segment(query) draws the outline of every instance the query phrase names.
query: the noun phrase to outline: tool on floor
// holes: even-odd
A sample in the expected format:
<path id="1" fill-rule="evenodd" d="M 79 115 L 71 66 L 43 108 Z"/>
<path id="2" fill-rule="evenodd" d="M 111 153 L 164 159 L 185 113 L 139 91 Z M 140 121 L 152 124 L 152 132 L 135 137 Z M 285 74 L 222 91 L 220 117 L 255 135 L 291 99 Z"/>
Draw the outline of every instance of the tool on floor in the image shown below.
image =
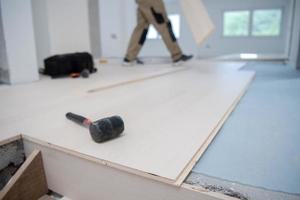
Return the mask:
<path id="1" fill-rule="evenodd" d="M 90 133 L 93 140 L 98 143 L 102 142 L 118 137 L 124 130 L 124 123 L 121 117 L 119 116 L 114 116 L 105 118 L 92 122 L 91 120 L 79 115 L 69 112 L 66 115 L 67 119 L 68 119 L 74 122 L 87 128 L 89 128 Z"/>
<path id="2" fill-rule="evenodd" d="M 70 76 L 74 78 L 79 77 L 83 74 L 81 74 L 83 70 L 87 70 L 90 74 L 95 73 L 97 70 L 94 66 L 93 56 L 90 53 L 86 52 L 83 52 L 79 53 L 71 53 L 54 55 L 45 59 L 44 62 L 45 68 L 40 72 L 42 73 L 50 76 L 53 78 L 57 78 L 65 76 Z M 86 75 L 86 73 L 82 76 Z"/>
<path id="3" fill-rule="evenodd" d="M 89 70 L 85 69 L 84 69 L 79 73 L 80 72 L 72 73 L 69 75 L 71 78 L 77 78 L 81 76 L 83 78 L 88 78 L 90 74 Z"/>

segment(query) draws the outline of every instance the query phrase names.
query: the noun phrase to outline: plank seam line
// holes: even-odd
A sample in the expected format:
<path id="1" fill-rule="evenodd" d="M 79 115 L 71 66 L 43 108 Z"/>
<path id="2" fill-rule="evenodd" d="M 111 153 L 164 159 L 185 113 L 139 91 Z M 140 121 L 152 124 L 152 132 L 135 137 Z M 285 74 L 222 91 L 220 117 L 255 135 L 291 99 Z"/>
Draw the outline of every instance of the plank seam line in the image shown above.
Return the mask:
<path id="1" fill-rule="evenodd" d="M 93 93 L 109 89 L 114 88 L 120 86 L 122 86 L 139 82 L 153 79 L 158 78 L 164 76 L 170 75 L 184 71 L 185 71 L 191 68 L 188 67 L 183 67 L 185 68 L 182 68 L 166 72 L 158 74 L 156 74 L 145 77 L 135 79 L 122 82 L 116 83 L 111 85 L 101 86 L 100 87 L 88 90 L 87 93 Z"/>

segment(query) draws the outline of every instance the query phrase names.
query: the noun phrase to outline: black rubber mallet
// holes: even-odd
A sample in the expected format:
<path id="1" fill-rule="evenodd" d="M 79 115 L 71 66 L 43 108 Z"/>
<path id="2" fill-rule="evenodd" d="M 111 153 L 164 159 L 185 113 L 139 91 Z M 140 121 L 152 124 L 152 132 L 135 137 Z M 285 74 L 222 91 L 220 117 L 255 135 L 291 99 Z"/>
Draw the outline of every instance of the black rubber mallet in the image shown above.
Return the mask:
<path id="1" fill-rule="evenodd" d="M 91 121 L 91 120 L 79 115 L 69 112 L 66 115 L 67 119 L 68 119 L 76 123 L 85 127 L 89 128 L 90 133 L 92 138 L 95 142 L 99 143 L 118 137 L 124 130 L 124 123 L 121 117 L 119 116 L 114 116 L 101 119 L 94 122 Z"/>

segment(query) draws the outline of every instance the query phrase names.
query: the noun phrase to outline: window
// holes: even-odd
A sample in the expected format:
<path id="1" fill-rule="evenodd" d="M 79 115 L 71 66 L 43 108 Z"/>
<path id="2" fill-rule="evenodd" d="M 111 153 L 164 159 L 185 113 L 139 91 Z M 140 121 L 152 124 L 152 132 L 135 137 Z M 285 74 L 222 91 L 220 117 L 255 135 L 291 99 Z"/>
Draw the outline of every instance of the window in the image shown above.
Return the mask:
<path id="1" fill-rule="evenodd" d="M 260 36 L 270 37 L 279 36 L 281 31 L 282 11 L 281 9 L 258 9 L 252 11 L 248 10 L 232 11 L 228 11 L 224 12 L 223 19 L 223 36 L 228 37 L 234 37 L 249 36 L 251 32 L 252 37 L 262 37 Z"/>
<path id="2" fill-rule="evenodd" d="M 226 36 L 248 36 L 249 32 L 249 29 L 248 31 L 249 26 L 250 12 L 248 11 L 230 11 L 224 13 L 224 24 L 223 35 Z"/>
<path id="3" fill-rule="evenodd" d="M 282 15 L 282 11 L 279 9 L 274 9 L 270 10 L 255 10 L 253 13 L 252 36 L 279 36 L 280 34 L 281 21 Z"/>
<path id="4" fill-rule="evenodd" d="M 152 26 L 154 25 L 150 25 L 147 35 L 147 39 L 157 39 L 158 37 L 158 33 L 154 27 Z"/>
<path id="5" fill-rule="evenodd" d="M 180 15 L 176 14 L 171 14 L 173 15 L 169 15 L 168 17 L 171 22 L 173 31 L 176 38 L 178 39 L 180 36 Z M 151 25 L 150 24 L 149 30 L 147 35 L 147 39 L 161 39 L 161 37 L 154 27 Z"/>

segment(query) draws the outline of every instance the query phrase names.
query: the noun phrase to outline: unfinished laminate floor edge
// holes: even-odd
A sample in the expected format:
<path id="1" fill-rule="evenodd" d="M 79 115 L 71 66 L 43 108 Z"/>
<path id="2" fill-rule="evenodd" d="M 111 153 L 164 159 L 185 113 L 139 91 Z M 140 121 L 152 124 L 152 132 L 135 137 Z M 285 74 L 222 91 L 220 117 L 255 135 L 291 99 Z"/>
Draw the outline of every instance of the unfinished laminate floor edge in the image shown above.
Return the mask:
<path id="1" fill-rule="evenodd" d="M 99 102 L 100 99 L 102 99 L 102 97 L 99 97 L 95 99 L 93 99 L 99 95 L 94 95 L 94 97 L 91 97 L 91 100 L 93 101 L 87 101 L 89 102 L 83 101 L 85 102 L 89 104 L 95 105 L 94 104 L 93 102 Z M 76 151 L 83 152 L 85 155 L 86 153 L 92 155 L 96 152 L 94 151 L 89 153 L 81 150 L 84 150 L 81 148 L 75 148 L 76 149 L 78 150 Z M 41 130 L 37 127 L 38 128 L 34 127 L 37 131 L 35 135 L 35 136 L 40 138 L 40 134 Z M 53 138 L 52 140 L 46 139 L 44 136 L 45 141 L 47 141 L 51 143 L 52 143 L 58 140 L 59 138 L 56 139 L 51 136 Z M 97 149 L 99 148 L 98 145 L 94 145 L 94 143 L 87 142 L 89 143 L 89 146 L 95 146 L 92 148 L 97 148 Z M 70 132 L 71 130 L 67 131 L 69 130 L 60 129 L 58 130 L 57 128 L 56 132 L 61 132 L 62 134 L 62 131 L 66 131 Z M 49 118 L 50 119 L 45 121 L 49 122 L 48 121 L 52 119 L 52 122 L 55 115 L 50 115 Z M 48 134 L 49 136 L 53 134 L 53 130 L 55 132 L 54 130 L 49 129 Z M 29 131 L 25 131 L 25 133 L 29 132 L 30 133 L 32 129 L 31 124 L 30 127 L 29 125 L 30 129 L 27 130 Z M 86 136 L 86 131 L 83 136 L 86 139 L 90 140 L 91 139 L 87 138 L 89 136 Z M 73 146 L 78 143 L 79 144 L 78 142 L 74 141 L 72 141 L 72 146 Z M 148 85 L 150 84 L 150 85 L 154 82 L 150 82 L 151 83 L 143 83 L 142 85 Z M 41 123 L 40 126 L 44 126 L 43 124 L 43 120 L 41 119 L 39 119 Z M 133 168 L 137 170 L 142 169 L 139 167 L 135 167 Z M 60 144 L 63 146 L 67 144 L 64 142 Z M 103 159 L 106 161 L 111 159 L 108 156 L 107 158 L 109 159 Z M 68 126 L 72 126 L 74 125 L 70 124 L 67 121 L 68 125 L 67 123 Z M 98 158 L 102 158 L 102 156 L 93 155 L 96 156 Z M 48 125 L 48 123 L 46 123 L 45 125 L 45 129 Z M 74 149 L 74 148 L 74 147 L 68 146 L 69 148 Z M 75 130 L 77 130 L 77 126 L 74 126 Z M 109 163 L 116 163 L 112 160 L 113 161 Z M 98 150 L 94 149 L 97 151 L 101 151 L 100 149 Z M 160 173 L 153 173 L 157 175 Z M 131 86 L 131 87 L 136 88 L 135 86 Z M 30 122 L 31 121 L 28 121 L 28 126 Z M 162 80 L 162 82 L 165 82 L 165 80 Z M 74 105 L 77 105 L 76 101 Z M 156 112 L 152 113 L 156 115 Z M 71 137 L 71 135 L 67 137 L 67 138 Z M 114 108 L 117 110 L 118 110 L 118 108 Z M 126 164 L 125 164 L 126 167 L 128 165 Z M 118 146 L 116 146 L 112 148 L 114 148 Z M 197 74 L 196 77 L 198 77 Z M 75 137 L 73 136 L 72 136 L 73 138 Z M 117 168 L 119 166 L 118 164 Z M 152 171 L 150 170 L 149 170 L 150 172 Z M 192 73 L 191 71 L 190 73 Z M 175 80 L 177 80 L 176 78 Z M 121 106 L 120 108 L 122 108 Z M 88 110 L 87 112 L 89 112 Z M 61 135 L 60 133 L 59 135 Z M 64 145 L 62 144 L 64 143 Z M 110 149 L 112 150 L 114 149 Z M 119 163 L 118 161 L 117 163 Z M 122 165 L 124 166 L 124 164 Z M 146 171 L 148 171 L 147 169 Z M 126 101 L 125 102 L 126 104 Z"/>
<path id="2" fill-rule="evenodd" d="M 24 134 L 23 134 L 19 136 L 25 141 L 40 145 L 47 148 L 54 150 L 83 159 L 89 162 L 91 162 L 113 168 L 119 170 L 124 171 L 131 174 L 136 175 L 156 181 L 162 182 L 170 185 L 174 185 L 174 181 L 173 180 L 162 177 L 149 173 L 145 173 L 145 172 L 134 169 L 124 166 L 105 160 L 98 158 L 85 154 L 60 146 L 41 140 L 38 139 Z"/>
<path id="3" fill-rule="evenodd" d="M 240 96 L 235 100 L 228 110 L 224 115 L 217 125 L 213 130 L 206 140 L 201 146 L 195 154 L 193 158 L 191 160 L 186 166 L 179 176 L 178 176 L 176 180 L 175 185 L 181 185 L 184 181 L 195 165 L 201 157 L 208 147 L 220 130 L 227 119 L 230 115 L 241 99 L 245 94 L 251 83 L 254 78 L 254 73 L 253 76 L 251 80 L 250 79 L 245 89 L 242 91 L 241 92 Z"/>
<path id="4" fill-rule="evenodd" d="M 174 185 L 179 186 L 183 184 L 183 182 L 194 166 L 198 161 L 213 140 L 224 123 L 236 106 L 246 92 L 248 88 L 254 77 L 254 74 L 253 77 L 248 83 L 246 87 L 241 93 L 239 97 L 233 103 L 228 110 L 209 136 L 196 153 L 191 160 L 186 166 L 181 173 L 176 179 L 175 184 L 172 180 L 157 176 L 157 175 L 141 172 L 136 173 L 136 169 L 132 169 L 113 163 L 96 158 L 93 158 L 87 155 L 79 154 L 81 153 L 71 151 L 58 146 L 43 142 L 25 135 L 21 136 L 24 138 L 29 141 L 38 143 L 38 144 L 52 148 L 62 151 L 71 155 L 73 155 L 98 163 L 120 170 L 120 169 L 136 175 L 140 175 L 146 178 L 148 178 L 170 184 Z"/>
<path id="5" fill-rule="evenodd" d="M 104 166 L 107 161 L 117 168 L 121 166 L 121 170 L 133 169 L 132 173 L 147 176 L 151 174 L 150 178 L 157 178 L 161 181 L 171 178 L 173 185 L 177 175 L 177 169 L 173 170 L 172 167 L 166 167 L 171 163 L 179 169 L 181 165 L 178 166 L 173 158 L 169 161 L 165 159 L 170 159 L 170 155 L 166 154 L 166 158 L 158 159 L 158 163 L 168 171 L 172 170 L 172 172 L 165 175 L 146 166 L 148 162 L 153 165 L 157 159 L 153 156 L 150 163 L 149 158 L 140 160 L 145 168 L 141 167 L 133 160 L 131 161 L 129 148 L 138 145 L 143 146 L 152 136 L 156 132 L 168 134 L 164 138 L 158 139 L 154 144 L 162 139 L 172 138 L 173 131 L 178 132 L 178 129 L 173 127 L 173 124 L 183 131 L 190 119 L 196 119 L 197 115 L 203 112 L 211 112 L 218 111 L 214 107 L 202 109 L 201 103 L 206 96 L 211 94 L 208 88 L 212 88 L 215 93 L 211 98 L 219 98 L 227 94 L 226 89 L 230 95 L 238 96 L 237 92 L 244 87 L 244 83 L 249 77 L 249 73 L 217 74 L 202 74 L 201 71 L 188 71 L 174 74 L 171 76 L 164 76 L 160 78 L 116 88 L 98 93 L 94 93 L 66 105 L 62 105 L 54 110 L 40 115 L 15 125 L 24 127 L 22 132 L 26 134 L 52 144 L 96 158 L 102 158 Z M 66 120 L 63 113 L 69 109 L 86 114 L 94 118 L 111 113 L 122 112 L 128 120 L 126 136 L 103 146 L 94 144 L 90 139 L 85 130 L 77 128 L 77 126 Z M 111 155 L 101 156 L 103 151 L 112 151 L 119 146 L 121 155 L 126 158 L 125 163 L 120 161 L 117 154 L 117 159 L 110 159 Z M 148 128 L 153 129 L 148 133 L 151 137 L 147 139 L 138 132 L 132 133 L 136 130 L 145 131 L 147 137 Z M 156 150 L 157 155 L 165 154 L 166 147 L 164 147 L 160 150 Z M 151 150 L 145 152 L 148 157 L 150 153 L 154 153 L 151 145 L 145 148 Z M 32 119 L 35 119 L 39 126 L 32 127 Z M 158 127 L 154 129 L 150 126 L 153 120 Z M 180 121 L 169 118 L 176 115 L 180 117 Z M 122 146 L 124 139 L 129 142 L 127 147 Z M 238 91 L 233 90 L 230 86 L 238 85 Z M 184 166 L 192 156 L 188 155 L 186 161 L 183 161 Z M 140 112 L 148 114 L 143 117 L 138 117 Z M 134 135 L 142 137 L 132 141 Z M 91 105 L 101 105 L 95 110 L 95 106 Z M 139 154 L 146 150 L 141 148 Z M 210 102 L 209 99 L 204 99 L 205 102 Z M 167 124 L 165 119 L 171 119 Z M 160 137 L 160 134 L 152 137 Z M 69 141 L 62 139 L 67 137 Z M 102 105 L 107 105 L 104 109 Z M 132 109 L 137 109 L 132 113 Z M 162 119 L 157 121 L 157 117 Z M 178 141 L 182 141 L 179 136 Z M 215 90 L 218 86 L 222 87 Z M 141 171 L 146 174 L 140 174 Z M 123 97 L 120 99 L 115 97 Z M 212 99 L 214 103 L 216 99 Z M 200 147 L 196 145 L 197 149 Z"/>
<path id="6" fill-rule="evenodd" d="M 52 178 L 48 179 L 49 190 L 56 191 L 61 194 L 65 194 L 72 199 L 99 199 L 99 196 L 105 199 L 111 199 L 146 200 L 160 199 L 164 196 L 164 199 L 181 200 L 187 199 L 200 200 L 236 200 L 236 199 L 217 192 L 213 192 L 197 186 L 187 184 L 177 187 L 157 181 L 148 180 L 148 179 L 140 176 L 136 176 L 125 172 L 89 162 L 77 157 L 60 152 L 25 140 L 24 142 L 27 156 L 34 149 L 40 149 L 42 152 L 47 176 Z M 82 169 L 88 169 L 84 175 L 82 177 Z M 69 170 L 69 165 L 75 166 Z M 119 191 L 116 193 L 113 191 Z"/>
<path id="7" fill-rule="evenodd" d="M 155 174 L 158 176 L 164 176 L 164 174 L 160 173 L 157 170 L 156 172 L 150 169 L 153 167 L 146 165 L 148 166 L 146 166 L 142 163 L 144 163 L 143 159 L 139 158 L 132 163 L 132 162 L 126 164 L 127 160 L 125 163 L 120 160 L 123 160 L 123 155 L 126 160 L 130 159 L 131 156 L 133 152 L 128 153 L 130 154 L 126 154 L 124 153 L 130 149 L 127 148 L 131 148 L 133 147 L 129 147 L 133 145 L 135 146 L 137 145 L 139 146 L 142 141 L 140 137 L 144 137 L 146 133 L 143 134 L 137 133 L 136 137 L 137 136 L 138 137 L 136 141 L 132 138 L 133 134 L 136 129 L 140 130 L 141 127 L 143 131 L 148 131 L 149 125 L 147 121 L 151 122 L 151 119 L 153 124 L 153 118 L 151 117 L 150 116 L 149 120 L 145 119 L 142 119 L 144 120 L 139 122 L 143 123 L 138 125 L 140 126 L 137 126 L 136 122 L 129 123 L 131 120 L 126 123 L 128 125 L 127 129 L 129 131 L 126 137 L 120 138 L 123 140 L 118 140 L 112 142 L 116 144 L 112 146 L 111 147 L 112 144 L 108 145 L 104 144 L 100 145 L 94 145 L 93 141 L 92 143 L 89 142 L 90 140 L 86 134 L 87 134 L 85 130 L 79 130 L 80 132 L 84 131 L 84 135 L 81 135 L 82 133 L 79 135 L 81 139 L 80 138 L 77 142 L 74 140 L 70 140 L 70 141 L 66 143 L 65 141 L 60 141 L 52 137 L 51 135 L 55 133 L 53 132 L 62 133 L 58 135 L 60 135 L 64 132 L 70 132 L 70 134 L 67 134 L 68 136 L 65 135 L 64 137 L 75 139 L 76 139 L 77 136 L 76 132 L 74 136 L 72 136 L 71 132 L 78 130 L 77 126 L 74 126 L 66 121 L 68 123 L 65 125 L 71 126 L 75 128 L 73 131 L 70 129 L 65 129 L 68 127 L 57 129 L 52 129 L 54 130 L 49 129 L 48 133 L 43 137 L 44 140 L 53 143 L 60 144 L 60 145 L 68 147 L 69 149 L 73 149 L 80 152 L 88 155 L 92 155 L 93 157 L 100 158 L 104 159 L 107 162 L 115 164 L 118 163 L 119 165 L 126 166 L 137 170 L 141 170 L 150 173 Z M 141 86 L 137 87 L 135 86 L 137 85 L 132 85 L 128 88 L 120 88 L 119 87 L 118 91 L 124 91 L 124 89 L 126 89 L 125 91 L 133 91 L 132 89 L 136 90 L 137 92 L 142 90 L 140 89 L 142 88 L 147 90 L 142 93 L 141 92 L 141 97 L 150 92 L 150 91 L 145 88 L 146 85 L 150 86 L 152 85 L 151 89 L 152 88 L 155 88 L 154 90 L 156 91 L 156 86 L 152 84 L 155 83 L 152 81 L 148 82 L 146 82 L 138 84 Z M 109 94 L 113 91 L 110 91 L 107 93 L 99 96 L 99 94 L 95 94 L 87 99 L 82 102 L 84 102 L 89 105 L 102 104 L 104 104 L 100 102 L 106 102 L 105 98 L 104 100 L 103 98 L 108 95 L 109 98 Z M 117 112 L 123 112 L 120 110 L 122 110 L 128 106 L 125 106 L 125 105 L 132 104 L 136 106 L 134 102 L 132 102 L 131 98 L 133 98 L 129 95 L 128 100 L 124 99 L 123 98 L 121 102 L 124 104 L 124 107 L 122 104 L 117 106 L 117 107 L 112 108 L 108 108 L 109 112 L 113 111 L 111 109 L 115 110 Z M 162 112 L 165 112 L 167 108 L 168 111 L 166 112 L 167 116 L 173 116 L 173 111 L 169 110 L 174 107 L 172 106 L 169 108 L 161 107 L 157 107 L 156 101 L 150 104 L 152 104 L 156 107 L 153 107 L 159 109 L 159 114 L 154 110 L 153 112 L 152 110 L 153 116 L 158 115 Z M 123 149 L 122 152 L 122 157 L 116 160 L 111 157 L 111 153 L 112 153 L 118 149 Z M 238 74 L 227 76 L 224 75 L 224 77 L 228 77 L 223 81 L 227 81 L 235 77 L 243 75 L 247 75 L 248 78 L 248 73 L 238 73 Z M 185 108 L 185 104 L 189 102 L 185 102 L 186 97 L 182 96 L 184 97 L 183 99 L 179 98 L 173 103 L 171 104 L 177 105 L 176 101 L 177 102 L 181 104 L 182 103 L 183 103 L 182 108 Z M 145 145 L 150 145 L 147 149 L 150 150 L 151 148 L 151 152 L 154 154 L 153 149 L 150 144 L 151 144 L 151 140 L 156 139 L 151 136 L 147 140 L 146 138 Z M 166 82 L 166 79 L 170 79 L 170 78 L 175 81 L 182 82 L 180 79 L 173 77 L 165 77 L 165 78 L 159 81 L 162 82 Z M 80 147 L 78 146 L 81 142 L 82 139 L 86 140 L 88 146 L 84 147 L 84 146 Z M 58 115 L 56 113 L 55 115 L 51 115 L 43 120 L 49 121 L 51 119 L 56 118 L 54 117 Z M 198 101 L 196 97 L 191 92 L 190 94 L 192 98 L 192 102 L 196 102 Z M 123 147 L 122 142 L 120 143 L 119 141 L 123 141 L 124 139 L 127 141 L 129 146 Z M 90 107 L 90 109 L 87 109 L 88 107 L 82 109 L 84 110 L 88 113 L 93 110 L 94 110 L 94 107 Z M 41 134 L 38 134 L 40 129 L 36 128 L 38 129 L 34 129 L 37 131 L 36 134 L 32 135 L 41 138 Z M 198 77 L 198 75 L 193 72 L 188 72 L 188 74 L 191 74 L 193 78 L 194 77 Z M 165 165 L 162 160 L 157 162 L 159 163 L 159 164 L 163 166 Z M 178 77 L 176 76 L 185 77 L 187 76 L 184 74 L 179 74 L 175 76 Z M 47 124 L 44 124 L 43 121 L 39 121 L 41 122 L 41 126 L 47 126 Z M 110 152 L 109 154 L 105 156 L 104 152 L 102 151 L 106 151 Z M 79 102 L 74 102 L 74 105 L 81 104 L 79 100 Z M 140 162 L 145 168 L 143 169 L 138 163 Z M 145 109 L 145 107 L 143 103 L 142 105 L 139 106 L 144 109 Z M 124 118 L 128 120 L 132 118 L 128 116 Z M 136 97 L 136 102 L 140 102 L 139 98 Z M 153 162 L 158 159 L 155 157 L 153 157 Z M 168 129 L 172 128 L 167 125 L 167 129 L 172 132 L 172 131 Z M 149 161 L 149 156 L 148 158 L 144 158 L 146 163 L 148 159 Z M 159 93 L 165 91 L 162 87 L 158 87 L 163 90 Z M 201 79 L 205 77 L 207 78 L 205 79 L 211 79 L 209 78 L 205 76 L 204 75 Z M 169 171 L 173 171 L 173 167 L 168 170 Z M 51 140 L 47 139 L 50 135 L 51 136 Z M 188 83 L 188 85 L 193 85 L 193 83 Z M 212 112 L 210 108 L 208 106 L 208 110 Z M 182 125 L 186 126 L 186 124 L 179 125 L 180 128 Z M 156 125 L 151 129 L 156 130 L 156 128 L 154 128 Z M 244 83 L 240 86 L 242 89 Z M 116 100 L 117 105 L 119 101 L 120 100 Z M 25 133 L 30 132 L 28 128 L 28 131 L 24 132 Z M 166 151 L 164 150 L 163 150 L 158 154 L 162 154 L 162 151 Z M 186 122 L 185 118 L 183 118 L 184 122 Z M 200 148 L 196 144 L 195 147 Z M 166 158 L 162 157 L 163 161 Z M 195 107 L 191 107 L 192 110 Z M 134 117 L 137 114 L 133 114 Z M 60 118 L 64 116 L 62 116 L 58 118 L 61 120 Z M 121 115 L 126 114 L 125 112 Z M 112 102 L 113 104 L 111 105 L 116 105 Z M 197 106 L 198 103 L 194 105 Z M 145 111 L 149 109 L 148 107 Z M 103 111 L 105 110 L 101 109 L 99 109 Z M 50 119 L 46 120 L 48 117 Z M 169 123 L 167 124 L 171 123 L 173 122 L 167 122 Z M 175 167 L 180 167 L 180 165 Z M 128 89 L 130 88 L 133 88 L 129 90 Z M 142 97 L 145 98 L 149 98 L 147 97 Z M 127 109 L 124 110 L 127 112 Z M 149 168 L 148 171 L 146 168 Z M 176 176 L 174 179 L 171 180 L 175 180 Z M 179 83 L 177 84 L 181 84 L 183 83 Z M 173 96 L 171 92 L 170 94 Z M 151 99 L 148 101 L 152 101 Z M 150 110 L 152 107 L 152 106 L 151 105 Z M 168 112 L 172 112 L 169 114 Z M 105 147 L 103 146 L 101 145 L 105 145 Z M 169 176 L 165 176 L 165 178 L 167 177 Z M 174 90 L 177 91 L 178 89 Z M 134 120 L 135 122 L 135 119 L 131 119 Z M 152 135 L 153 133 L 149 134 Z M 118 156 L 119 158 L 119 155 L 115 155 Z M 153 99 L 153 100 L 157 99 L 154 97 L 156 99 Z M 167 132 L 164 133 L 167 134 Z M 137 154 L 140 155 L 140 153 Z M 196 114 L 198 113 L 193 113 Z M 167 137 L 169 136 L 164 136 Z M 87 147 L 88 149 L 85 148 Z M 125 152 L 123 151 L 126 150 Z"/>

